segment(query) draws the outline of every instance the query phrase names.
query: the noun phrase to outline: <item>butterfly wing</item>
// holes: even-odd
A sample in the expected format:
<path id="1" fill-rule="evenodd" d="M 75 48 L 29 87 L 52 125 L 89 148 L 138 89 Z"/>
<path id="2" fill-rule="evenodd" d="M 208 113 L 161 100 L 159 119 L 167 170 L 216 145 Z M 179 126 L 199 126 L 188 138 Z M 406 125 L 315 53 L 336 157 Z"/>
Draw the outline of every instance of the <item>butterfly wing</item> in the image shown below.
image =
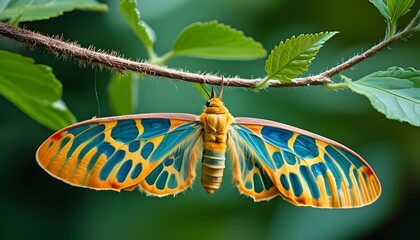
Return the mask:
<path id="1" fill-rule="evenodd" d="M 237 118 L 229 131 L 228 150 L 228 155 L 233 161 L 234 178 L 238 185 L 239 191 L 252 197 L 257 201 L 269 199 L 279 194 L 286 200 L 295 205 L 299 205 L 326 208 L 347 208 L 364 206 L 374 201 L 379 197 L 381 190 L 379 180 L 368 164 L 356 153 L 344 146 L 333 141 L 306 131 L 283 124 L 270 121 L 250 118 Z"/>
<path id="2" fill-rule="evenodd" d="M 72 185 L 102 190 L 111 190 L 120 191 L 121 189 L 132 190 L 137 187 L 151 195 L 163 196 L 180 192 L 191 186 L 195 176 L 196 160 L 201 159 L 202 149 L 202 126 L 197 120 L 197 116 L 188 114 L 140 114 L 120 117 L 99 118 L 77 123 L 55 133 L 40 146 L 36 154 L 37 161 L 49 174 L 63 181 Z"/>
<path id="3" fill-rule="evenodd" d="M 257 152 L 261 149 L 265 150 L 266 146 L 264 146 L 260 138 L 245 127 L 234 123 L 228 133 L 226 157 L 233 163 L 233 178 L 238 187 L 239 191 L 244 194 L 252 197 L 255 201 L 268 200 L 280 194 L 280 192 L 274 184 L 270 172 L 266 171 L 259 162 L 265 158 L 259 158 L 259 154 Z"/>

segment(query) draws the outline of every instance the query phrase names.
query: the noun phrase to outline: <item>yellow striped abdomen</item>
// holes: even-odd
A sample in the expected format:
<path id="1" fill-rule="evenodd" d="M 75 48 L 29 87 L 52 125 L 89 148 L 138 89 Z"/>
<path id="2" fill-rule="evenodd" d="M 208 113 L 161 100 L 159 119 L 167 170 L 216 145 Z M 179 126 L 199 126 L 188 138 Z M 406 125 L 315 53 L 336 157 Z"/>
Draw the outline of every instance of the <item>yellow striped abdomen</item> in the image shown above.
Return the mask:
<path id="1" fill-rule="evenodd" d="M 213 151 L 209 149 L 204 149 L 202 159 L 202 168 L 201 181 L 202 185 L 210 195 L 212 193 L 220 187 L 222 181 L 223 173 L 225 166 L 225 153 L 218 153 Z"/>

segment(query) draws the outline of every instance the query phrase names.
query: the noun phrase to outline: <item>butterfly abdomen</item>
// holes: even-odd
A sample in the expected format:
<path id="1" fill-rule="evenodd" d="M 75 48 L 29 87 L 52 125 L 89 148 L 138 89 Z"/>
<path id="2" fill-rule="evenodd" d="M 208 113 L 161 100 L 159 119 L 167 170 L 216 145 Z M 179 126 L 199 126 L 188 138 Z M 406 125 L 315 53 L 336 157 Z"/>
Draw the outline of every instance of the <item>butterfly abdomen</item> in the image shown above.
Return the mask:
<path id="1" fill-rule="evenodd" d="M 206 190 L 210 194 L 219 189 L 221 184 L 224 170 L 225 166 L 225 153 L 216 152 L 206 148 L 203 152 L 202 161 L 202 168 L 201 181 L 202 185 Z"/>

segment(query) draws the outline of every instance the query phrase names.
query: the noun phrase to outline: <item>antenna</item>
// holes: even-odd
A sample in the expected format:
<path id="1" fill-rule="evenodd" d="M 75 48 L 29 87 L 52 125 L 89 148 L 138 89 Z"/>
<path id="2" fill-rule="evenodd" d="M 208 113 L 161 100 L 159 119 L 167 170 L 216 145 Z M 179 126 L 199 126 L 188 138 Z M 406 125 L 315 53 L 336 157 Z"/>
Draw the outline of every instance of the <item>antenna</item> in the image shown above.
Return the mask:
<path id="1" fill-rule="evenodd" d="M 224 78 L 222 76 L 222 80 L 219 92 L 218 97 L 221 101 L 222 100 L 223 88 L 223 84 L 224 86 L 223 82 Z"/>

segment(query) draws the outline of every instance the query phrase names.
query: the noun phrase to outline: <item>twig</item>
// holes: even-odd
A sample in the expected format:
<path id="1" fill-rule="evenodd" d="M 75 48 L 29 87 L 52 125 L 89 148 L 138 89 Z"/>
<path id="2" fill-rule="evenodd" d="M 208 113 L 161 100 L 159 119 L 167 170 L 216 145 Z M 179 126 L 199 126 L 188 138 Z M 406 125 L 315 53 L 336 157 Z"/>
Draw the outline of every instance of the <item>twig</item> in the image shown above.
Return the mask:
<path id="1" fill-rule="evenodd" d="M 406 35 L 406 33 L 404 32 L 400 32 L 393 37 L 383 41 L 374 46 L 368 50 L 360 54 L 353 57 L 339 65 L 328 70 L 320 74 L 319 75 L 329 79 L 331 77 L 345 70 L 350 68 L 360 62 L 370 57 L 379 52 L 390 45 Z"/>
<path id="2" fill-rule="evenodd" d="M 211 84 L 212 85 L 219 85 L 223 84 L 229 86 L 253 88 L 263 79 L 255 79 L 229 78 L 213 75 L 204 75 L 158 66 L 143 62 L 137 62 L 110 54 L 102 52 L 96 51 L 90 48 L 84 48 L 77 44 L 64 41 L 61 39 L 50 37 L 22 28 L 11 26 L 5 23 L 0 23 L 0 34 L 7 37 L 23 43 L 29 44 L 33 47 L 40 46 L 53 53 L 59 56 L 66 56 L 92 64 L 97 64 L 120 71 L 129 70 L 149 75 L 159 76 L 167 78 L 184 80 L 190 82 Z M 318 75 L 301 78 L 295 78 L 291 83 L 284 83 L 274 80 L 269 81 L 267 87 L 290 87 L 316 85 L 321 85 L 331 83 L 331 77 L 349 68 L 382 50 L 400 38 L 405 37 L 404 31 L 391 38 L 381 42 L 365 52 L 352 58 L 345 62 L 337 66 Z"/>

